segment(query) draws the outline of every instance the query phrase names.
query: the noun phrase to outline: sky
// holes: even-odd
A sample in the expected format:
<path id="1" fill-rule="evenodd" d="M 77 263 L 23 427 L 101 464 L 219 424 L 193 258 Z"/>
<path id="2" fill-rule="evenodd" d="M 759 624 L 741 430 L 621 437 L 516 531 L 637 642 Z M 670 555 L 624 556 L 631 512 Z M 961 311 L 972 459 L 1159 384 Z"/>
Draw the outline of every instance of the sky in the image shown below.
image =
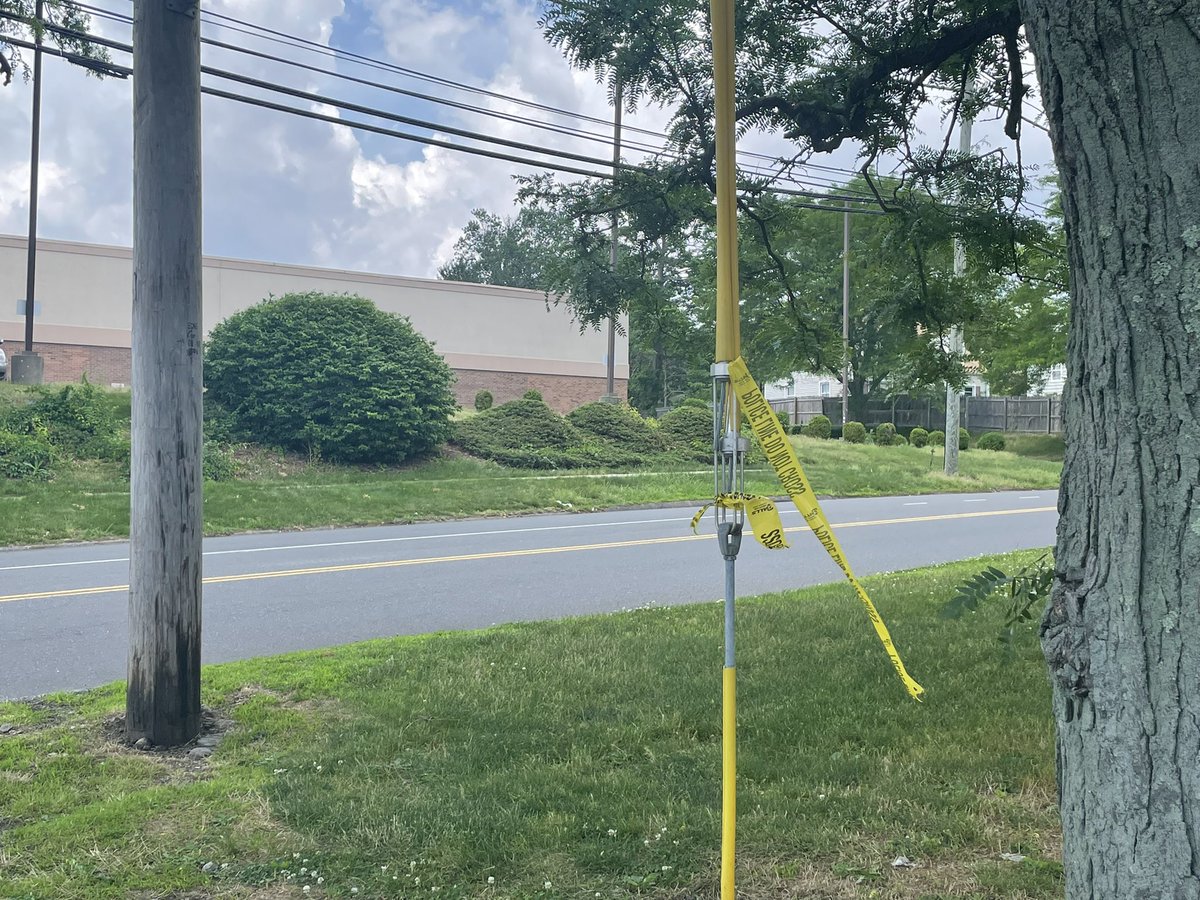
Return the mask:
<path id="1" fill-rule="evenodd" d="M 415 276 L 434 277 L 476 207 L 507 215 L 514 212 L 515 174 L 535 174 L 535 169 L 301 118 L 208 96 L 203 99 L 204 253 L 211 255 Z M 209 21 L 203 35 L 405 89 L 587 129 L 608 138 L 612 113 L 604 89 L 589 72 L 574 70 L 540 33 L 536 0 L 202 0 L 203 9 L 440 78 L 483 88 L 499 96 L 481 95 L 250 36 Z M 38 231 L 41 237 L 128 246 L 131 242 L 132 118 L 129 81 L 94 78 L 58 59 L 45 59 Z M 605 144 L 534 131 L 529 127 L 338 80 L 326 73 L 301 70 L 205 45 L 205 64 L 426 120 L 607 158 L 612 152 Z M 0 96 L 0 234 L 25 234 L 28 214 L 30 85 L 15 80 Z M 594 117 L 602 122 L 585 123 L 523 108 L 503 98 L 520 98 Z M 668 115 L 648 106 L 625 116 L 626 124 L 661 132 Z M 129 25 L 96 17 L 93 30 L 117 40 L 129 41 Z M 751 135 L 739 146 L 769 153 L 780 153 L 784 145 L 769 136 Z M 1033 131 L 1025 159 L 1035 164 L 1049 161 L 1049 145 Z M 131 0 L 89 0 L 92 4 L 127 17 L 132 12 Z M 855 165 L 853 148 L 815 161 L 841 168 Z M 294 105 L 336 116 L 329 106 L 294 99 Z M 392 124 L 395 128 L 465 143 L 447 134 Z M 206 83 L 248 94 L 256 90 L 206 78 Z M 984 145 L 999 135 L 985 126 L 978 131 Z M 113 62 L 128 63 L 128 56 L 114 51 Z"/>

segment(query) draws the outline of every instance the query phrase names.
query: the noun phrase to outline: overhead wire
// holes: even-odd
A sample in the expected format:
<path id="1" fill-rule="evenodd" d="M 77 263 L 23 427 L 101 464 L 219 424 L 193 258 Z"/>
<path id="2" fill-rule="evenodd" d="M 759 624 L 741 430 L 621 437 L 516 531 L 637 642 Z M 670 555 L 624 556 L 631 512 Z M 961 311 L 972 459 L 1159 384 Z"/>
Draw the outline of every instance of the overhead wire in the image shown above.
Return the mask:
<path id="1" fill-rule="evenodd" d="M 465 91 L 483 94 L 509 103 L 547 111 L 557 115 L 608 126 L 608 121 L 581 113 L 502 94 L 491 90 L 422 72 L 323 44 L 233 17 L 209 11 L 202 11 L 202 16 L 209 17 L 209 23 L 241 34 L 338 59 L 343 59 L 375 69 L 396 73 Z M 611 137 L 516 115 L 374 81 L 327 69 L 209 38 L 201 40 L 211 45 L 426 101 L 445 105 L 474 114 L 484 115 L 591 141 L 611 145 Z M 858 194 L 864 202 L 876 199 L 870 192 L 837 183 L 842 179 L 809 173 L 806 179 L 791 173 L 792 163 L 777 156 L 743 150 L 738 155 L 788 167 L 787 173 L 767 172 L 761 166 L 745 164 L 741 168 L 761 176 L 782 177 L 789 183 L 826 190 L 835 185 L 842 194 Z M 100 17 L 129 24 L 133 21 L 123 14 L 81 2 L 80 7 Z M 626 136 L 624 142 L 627 147 L 651 154 L 663 155 L 673 153 L 668 148 L 635 142 Z M 801 167 L 853 178 L 861 174 L 852 170 L 806 162 Z M 665 142 L 670 138 L 662 133 L 626 124 L 622 132 L 638 132 Z M 240 28 L 226 22 L 247 27 Z"/>
<path id="2" fill-rule="evenodd" d="M 201 93 L 257 107 L 375 134 L 391 137 L 507 162 L 603 180 L 612 180 L 614 176 L 610 170 L 593 170 L 548 160 L 542 160 L 461 144 L 310 110 L 303 109 L 202 84 Z M 884 210 L 855 208 L 808 202 L 794 201 L 797 206 L 825 211 L 835 211 L 884 216 Z M 79 35 L 109 48 L 131 53 L 131 47 L 100 36 L 71 32 L 72 36 Z M 79 54 L 43 45 L 42 52 L 74 62 L 87 62 L 88 58 Z M 812 193 L 770 188 L 771 193 L 808 198 L 815 197 Z M 6 41 L 24 49 L 35 49 L 34 43 L 6 37 Z M 132 68 L 109 62 L 112 70 L 126 75 L 132 74 Z M 365 114 L 387 118 L 391 115 L 364 107 Z M 623 168 L 635 171 L 647 171 L 640 167 L 625 164 Z M 549 156 L 556 154 L 534 148 L 539 154 Z M 278 90 L 262 82 L 265 90 Z M 318 99 L 326 105 L 335 105 L 325 99 Z M 605 166 L 611 165 L 611 161 L 599 160 Z"/>

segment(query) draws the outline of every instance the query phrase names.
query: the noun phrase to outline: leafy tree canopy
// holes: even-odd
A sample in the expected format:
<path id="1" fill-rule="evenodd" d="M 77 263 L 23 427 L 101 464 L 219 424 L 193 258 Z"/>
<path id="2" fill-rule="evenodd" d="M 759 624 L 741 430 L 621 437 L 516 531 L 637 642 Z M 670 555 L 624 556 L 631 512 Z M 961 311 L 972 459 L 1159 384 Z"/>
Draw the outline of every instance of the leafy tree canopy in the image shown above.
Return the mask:
<path id="1" fill-rule="evenodd" d="M 88 32 L 91 19 L 74 5 L 63 0 L 44 0 L 41 21 L 36 17 L 36 3 L 31 0 L 0 0 L 0 85 L 9 85 L 15 73 L 30 78 L 31 68 L 22 47 L 17 45 L 14 40 L 28 42 L 44 36 L 60 49 L 99 63 L 109 60 L 105 50 L 71 34 Z M 103 69 L 90 69 L 90 74 L 102 74 Z"/>

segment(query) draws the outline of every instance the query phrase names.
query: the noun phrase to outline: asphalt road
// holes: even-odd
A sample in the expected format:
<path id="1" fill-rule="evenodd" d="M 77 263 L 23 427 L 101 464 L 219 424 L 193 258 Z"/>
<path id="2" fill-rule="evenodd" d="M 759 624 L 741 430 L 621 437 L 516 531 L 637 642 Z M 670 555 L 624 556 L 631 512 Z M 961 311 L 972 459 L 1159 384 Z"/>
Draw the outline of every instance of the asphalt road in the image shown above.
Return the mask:
<path id="1" fill-rule="evenodd" d="M 346 643 L 374 637 L 482 627 L 494 624 L 718 599 L 723 589 L 723 565 L 708 521 L 696 537 L 687 526 L 695 507 L 577 514 L 570 513 L 432 524 L 245 535 L 207 539 L 204 546 L 204 661 L 217 662 Z M 126 543 L 102 543 L 0 551 L 0 699 L 97 686 L 125 676 L 128 560 Z M 856 572 L 863 575 L 1053 544 L 1057 516 L 1054 490 L 825 501 L 824 507 Z M 740 596 L 838 580 L 840 573 L 788 504 L 782 508 L 792 549 L 769 552 L 747 537 L 737 566 Z"/>

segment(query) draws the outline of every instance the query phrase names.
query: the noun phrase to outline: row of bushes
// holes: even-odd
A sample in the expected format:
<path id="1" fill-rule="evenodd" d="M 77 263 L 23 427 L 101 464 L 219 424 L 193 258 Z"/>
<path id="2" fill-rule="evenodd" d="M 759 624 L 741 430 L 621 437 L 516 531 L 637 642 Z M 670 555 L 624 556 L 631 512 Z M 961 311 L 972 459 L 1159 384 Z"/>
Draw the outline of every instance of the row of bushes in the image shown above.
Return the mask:
<path id="1" fill-rule="evenodd" d="M 853 420 L 835 431 L 829 418 L 823 415 L 816 415 L 804 426 L 793 426 L 790 432 L 820 439 L 838 437 L 849 443 L 865 443 L 869 435 L 877 446 L 895 446 L 907 444 L 917 447 L 940 446 L 944 445 L 945 435 L 941 430 L 928 431 L 921 427 L 912 428 L 906 438 L 892 423 L 882 423 L 869 433 L 864 424 Z M 999 451 L 1005 449 L 1005 440 L 1003 434 L 996 432 L 987 432 L 979 438 L 976 445 L 979 449 Z M 966 429 L 960 429 L 959 448 L 964 451 L 970 447 L 971 436 Z"/>
<path id="2" fill-rule="evenodd" d="M 704 407 L 684 406 L 656 420 L 645 418 L 628 406 L 596 402 L 579 407 L 562 417 L 537 397 L 528 395 L 522 399 L 482 410 L 479 414 L 455 423 L 451 443 L 469 454 L 506 465 L 524 468 L 561 469 L 588 467 L 631 467 L 656 462 L 667 463 L 711 459 L 712 431 L 711 415 Z"/>
<path id="3" fill-rule="evenodd" d="M 101 390 L 85 381 L 78 385 L 68 385 L 57 389 L 37 388 L 26 395 L 25 402 L 17 401 L 0 411 L 0 476 L 11 479 L 48 480 L 59 466 L 69 459 L 113 461 L 127 466 L 130 458 L 128 396 Z"/>

